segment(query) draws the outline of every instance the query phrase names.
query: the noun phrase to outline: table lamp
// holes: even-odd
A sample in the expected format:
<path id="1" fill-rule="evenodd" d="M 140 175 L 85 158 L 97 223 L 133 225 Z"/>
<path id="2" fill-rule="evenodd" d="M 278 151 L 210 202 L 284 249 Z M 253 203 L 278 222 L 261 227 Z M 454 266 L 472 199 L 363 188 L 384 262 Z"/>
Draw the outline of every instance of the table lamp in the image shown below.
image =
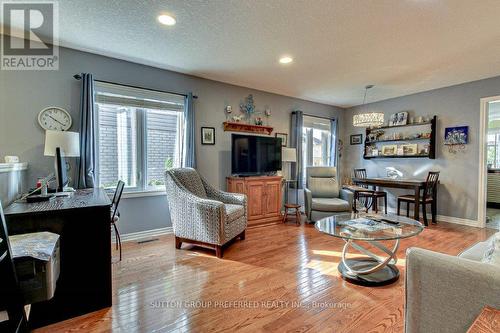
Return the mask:
<path id="1" fill-rule="evenodd" d="M 59 147 L 63 152 L 65 157 L 79 157 L 80 155 L 79 132 L 58 131 L 48 130 L 46 132 L 45 141 L 44 156 L 56 156 L 56 148 Z"/>
<path id="2" fill-rule="evenodd" d="M 282 162 L 289 163 L 296 163 L 297 159 L 296 148 L 292 148 L 284 147 L 282 149 Z M 288 179 L 286 190 L 287 194 L 286 192 L 287 199 L 288 201 L 288 183 L 295 181 L 291 179 Z M 298 192 L 297 187 L 298 189 L 298 185 L 297 183 L 296 190 L 296 201 L 298 204 Z M 287 169 L 287 173 L 288 175 L 288 171 Z"/>

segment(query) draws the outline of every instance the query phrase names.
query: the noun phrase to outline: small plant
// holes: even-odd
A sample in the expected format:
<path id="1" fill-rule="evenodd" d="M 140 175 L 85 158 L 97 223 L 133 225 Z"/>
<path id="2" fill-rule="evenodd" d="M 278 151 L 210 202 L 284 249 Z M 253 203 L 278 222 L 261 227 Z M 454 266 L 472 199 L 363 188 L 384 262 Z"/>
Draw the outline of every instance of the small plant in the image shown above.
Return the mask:
<path id="1" fill-rule="evenodd" d="M 170 157 L 166 159 L 164 165 L 165 166 L 165 170 L 168 170 L 173 168 L 174 163 L 173 158 Z"/>

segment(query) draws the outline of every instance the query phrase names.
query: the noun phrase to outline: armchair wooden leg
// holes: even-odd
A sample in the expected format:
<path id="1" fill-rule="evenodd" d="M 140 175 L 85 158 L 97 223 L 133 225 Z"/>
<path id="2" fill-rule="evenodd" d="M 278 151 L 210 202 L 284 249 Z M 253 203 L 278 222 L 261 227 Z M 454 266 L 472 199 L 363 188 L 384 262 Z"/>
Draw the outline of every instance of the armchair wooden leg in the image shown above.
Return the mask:
<path id="1" fill-rule="evenodd" d="M 175 247 L 176 249 L 180 249 L 182 244 L 182 242 L 180 238 L 176 237 L 175 238 Z"/>
<path id="2" fill-rule="evenodd" d="M 409 217 L 410 215 L 410 202 L 407 202 L 406 205 L 406 216 Z"/>
<path id="3" fill-rule="evenodd" d="M 401 199 L 400 201 L 398 198 L 397 205 L 397 214 L 399 217 L 400 213 Z M 387 207 L 387 204 L 386 205 Z"/>
<path id="4" fill-rule="evenodd" d="M 219 258 L 222 258 L 223 256 L 223 250 L 222 246 L 218 245 L 216 245 L 215 248 L 216 252 L 216 256 Z"/>
<path id="5" fill-rule="evenodd" d="M 240 240 L 245 240 L 245 231 L 243 231 L 239 236 Z"/>
<path id="6" fill-rule="evenodd" d="M 384 204 L 385 214 L 387 214 L 387 195 L 384 195 L 383 200 L 384 200 Z"/>

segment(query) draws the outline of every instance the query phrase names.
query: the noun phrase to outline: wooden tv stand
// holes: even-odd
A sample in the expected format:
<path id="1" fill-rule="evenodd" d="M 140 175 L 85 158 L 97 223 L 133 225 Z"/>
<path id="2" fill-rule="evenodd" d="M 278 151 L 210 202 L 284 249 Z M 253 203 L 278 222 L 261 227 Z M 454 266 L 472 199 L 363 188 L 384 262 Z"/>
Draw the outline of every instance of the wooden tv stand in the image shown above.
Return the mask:
<path id="1" fill-rule="evenodd" d="M 227 186 L 228 192 L 247 194 L 248 204 L 248 227 L 265 224 L 281 222 L 282 217 L 281 211 L 282 205 L 282 176 L 252 176 L 250 177 L 227 177 Z"/>

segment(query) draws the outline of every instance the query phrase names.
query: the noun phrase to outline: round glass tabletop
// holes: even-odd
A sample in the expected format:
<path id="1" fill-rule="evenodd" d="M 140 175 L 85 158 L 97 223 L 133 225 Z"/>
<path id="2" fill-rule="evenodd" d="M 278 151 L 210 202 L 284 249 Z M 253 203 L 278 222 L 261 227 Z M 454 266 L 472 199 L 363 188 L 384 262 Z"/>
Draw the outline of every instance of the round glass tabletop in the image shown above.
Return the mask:
<path id="1" fill-rule="evenodd" d="M 421 222 L 405 217 L 391 214 L 350 213 L 352 214 L 342 214 L 324 218 L 316 222 L 315 226 L 317 230 L 335 237 L 346 239 L 371 241 L 384 240 L 390 240 L 406 238 L 414 236 L 422 232 L 424 228 Z"/>

